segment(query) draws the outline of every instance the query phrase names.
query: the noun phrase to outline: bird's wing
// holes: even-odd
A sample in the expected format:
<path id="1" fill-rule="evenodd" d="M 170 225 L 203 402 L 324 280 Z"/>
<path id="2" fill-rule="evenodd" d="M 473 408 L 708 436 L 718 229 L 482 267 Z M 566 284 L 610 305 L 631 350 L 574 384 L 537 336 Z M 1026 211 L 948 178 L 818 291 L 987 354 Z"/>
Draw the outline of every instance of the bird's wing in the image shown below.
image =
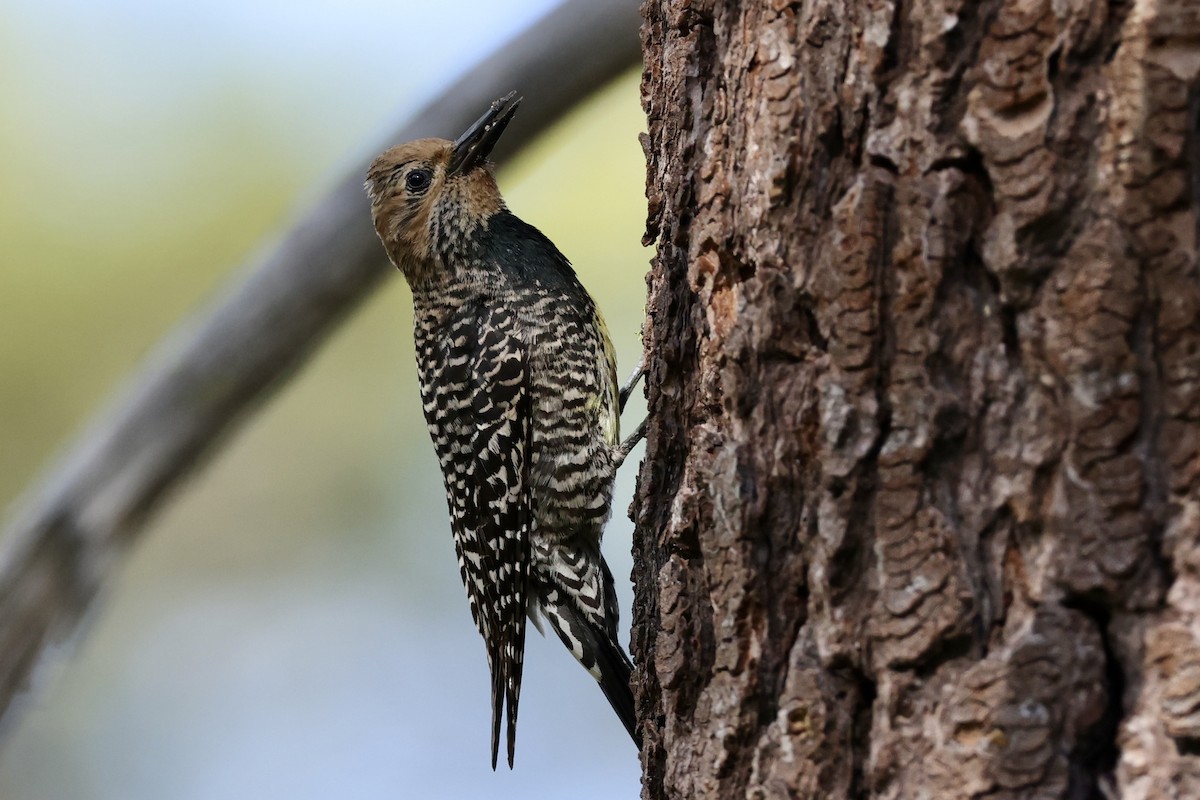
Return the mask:
<path id="1" fill-rule="evenodd" d="M 442 461 L 451 508 L 456 551 L 473 618 L 485 641 L 492 678 L 492 760 L 496 766 L 502 712 L 507 708 L 507 759 L 512 766 L 524 650 L 530 530 L 532 519 L 529 468 L 532 424 L 527 352 L 515 313 L 507 308 L 469 304 L 457 314 L 442 342 L 445 370 L 443 407 L 449 410 L 441 430 L 439 451 L 448 450 Z"/>
<path id="2" fill-rule="evenodd" d="M 532 501 L 529 473 L 532 431 L 527 349 L 520 336 L 514 312 L 495 307 L 482 315 L 472 366 L 473 408 L 476 432 L 474 442 L 476 507 L 479 514 L 477 529 L 495 567 L 488 571 L 495 594 L 495 604 L 491 607 L 493 632 L 489 645 L 493 676 L 493 768 L 497 757 L 501 705 L 507 705 L 507 752 L 510 769 L 513 762 L 517 714 L 523 664 Z"/>

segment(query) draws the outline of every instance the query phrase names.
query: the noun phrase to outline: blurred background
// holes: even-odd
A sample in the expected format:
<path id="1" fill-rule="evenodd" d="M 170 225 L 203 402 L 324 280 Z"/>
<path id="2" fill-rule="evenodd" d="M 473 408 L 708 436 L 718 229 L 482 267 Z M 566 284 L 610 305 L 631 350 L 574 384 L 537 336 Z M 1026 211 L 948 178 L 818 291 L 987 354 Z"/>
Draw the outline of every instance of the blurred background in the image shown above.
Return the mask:
<path id="1" fill-rule="evenodd" d="M 408 289 L 394 277 L 156 518 L 80 635 L 47 670 L 0 743 L 0 796 L 7 800 L 213 798 L 635 798 L 641 774 L 635 749 L 594 683 L 555 639 L 529 638 L 515 772 L 490 770 L 488 681 L 484 645 L 472 626 L 453 553 L 440 477 L 417 402 Z M 2 0 L 0 52 L 0 504 L 9 505 L 177 320 L 192 311 L 387 130 L 471 63 L 551 8 L 553 0 L 398 3 L 381 0 L 217 0 L 196 4 L 128 0 Z M 637 76 L 633 71 L 582 106 L 499 174 L 511 208 L 551 237 L 572 260 L 608 319 L 623 376 L 637 359 L 649 252 L 639 246 L 645 213 Z M 626 518 L 635 470 L 624 470 L 604 546 L 621 592 L 623 640 L 628 641 L 631 525 Z M 626 430 L 645 412 L 640 402 L 625 415 Z"/>

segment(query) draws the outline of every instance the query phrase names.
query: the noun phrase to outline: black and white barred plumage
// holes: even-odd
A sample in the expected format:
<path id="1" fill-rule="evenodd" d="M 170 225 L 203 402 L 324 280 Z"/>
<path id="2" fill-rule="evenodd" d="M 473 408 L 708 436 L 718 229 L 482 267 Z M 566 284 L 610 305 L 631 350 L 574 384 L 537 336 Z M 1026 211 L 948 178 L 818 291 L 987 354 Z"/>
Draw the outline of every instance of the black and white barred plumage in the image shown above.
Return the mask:
<path id="1" fill-rule="evenodd" d="M 492 761 L 497 762 L 502 712 L 507 716 L 507 760 L 512 766 L 527 617 L 545 619 L 576 658 L 594 677 L 636 741 L 633 700 L 629 683 L 632 665 L 618 642 L 618 612 L 612 577 L 599 550 L 602 530 L 609 514 L 613 479 L 621 458 L 618 391 L 612 347 L 595 305 L 566 260 L 545 236 L 507 211 L 484 159 L 516 105 L 496 106 L 457 142 L 421 140 L 391 149 L 372 164 L 367 185 L 377 232 L 413 290 L 415 339 L 424 412 L 444 477 L 456 551 L 473 618 L 485 642 L 492 676 Z"/>

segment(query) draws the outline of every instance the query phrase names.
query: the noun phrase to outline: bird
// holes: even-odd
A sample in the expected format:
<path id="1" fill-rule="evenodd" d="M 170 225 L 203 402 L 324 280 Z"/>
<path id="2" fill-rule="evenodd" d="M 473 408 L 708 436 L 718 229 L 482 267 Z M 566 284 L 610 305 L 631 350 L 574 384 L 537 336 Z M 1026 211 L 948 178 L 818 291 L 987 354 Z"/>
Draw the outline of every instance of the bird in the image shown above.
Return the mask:
<path id="1" fill-rule="evenodd" d="M 488 157 L 521 102 L 512 92 L 496 101 L 455 141 L 426 137 L 390 148 L 372 161 L 365 181 L 374 227 L 391 262 L 400 270 L 411 289 L 414 309 L 414 339 L 423 411 L 444 479 L 455 549 L 473 620 L 484 640 L 491 677 L 491 750 L 493 771 L 497 766 L 502 714 L 506 717 L 507 761 L 513 767 L 527 617 L 541 632 L 543 619 L 594 678 L 635 743 L 639 741 L 630 681 L 633 665 L 618 641 L 619 612 L 611 573 L 599 547 L 610 511 L 615 473 L 645 430 L 645 421 L 625 443 L 620 441 L 620 412 L 643 370 L 640 365 L 625 388 L 618 386 L 613 346 L 599 311 L 567 260 L 547 237 L 507 209 Z"/>

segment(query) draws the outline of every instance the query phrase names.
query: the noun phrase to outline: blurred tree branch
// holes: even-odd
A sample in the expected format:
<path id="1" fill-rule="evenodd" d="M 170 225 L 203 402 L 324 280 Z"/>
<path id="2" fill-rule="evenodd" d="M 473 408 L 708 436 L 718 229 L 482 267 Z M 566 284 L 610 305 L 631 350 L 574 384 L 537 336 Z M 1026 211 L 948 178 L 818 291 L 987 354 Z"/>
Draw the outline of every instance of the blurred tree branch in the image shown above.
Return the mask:
<path id="1" fill-rule="evenodd" d="M 0 539 L 0 720 L 12 724 L 11 705 L 49 641 L 73 630 L 150 515 L 203 458 L 215 452 L 225 435 L 283 384 L 346 315 L 391 271 L 369 221 L 369 208 L 361 186 L 369 157 L 392 143 L 428 135 L 452 136 L 472 122 L 491 100 L 515 88 L 526 96 L 522 109 L 495 154 L 502 159 L 524 145 L 583 98 L 640 60 L 638 3 L 627 0 L 569 0 L 474 67 L 364 155 L 330 193 L 312 207 L 216 301 L 170 334 L 111 408 L 96 416 L 52 468 L 24 494 Z"/>

